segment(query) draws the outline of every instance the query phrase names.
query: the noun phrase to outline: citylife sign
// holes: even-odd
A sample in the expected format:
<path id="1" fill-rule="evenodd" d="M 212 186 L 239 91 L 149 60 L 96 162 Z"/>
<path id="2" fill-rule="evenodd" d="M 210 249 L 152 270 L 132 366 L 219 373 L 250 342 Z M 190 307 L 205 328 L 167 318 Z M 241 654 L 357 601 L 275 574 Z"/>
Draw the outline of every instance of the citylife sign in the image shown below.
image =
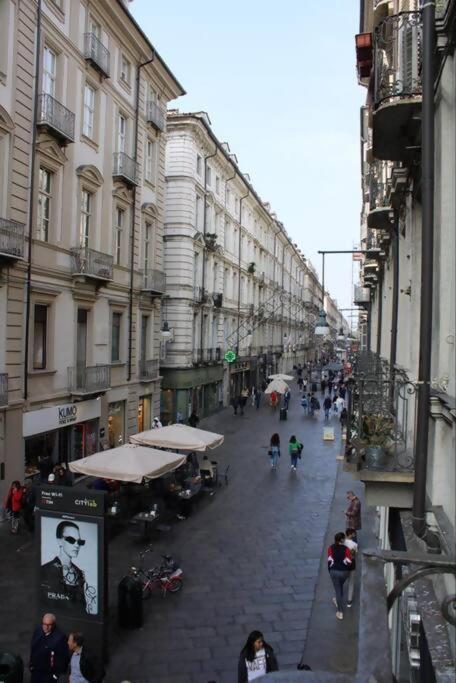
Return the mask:
<path id="1" fill-rule="evenodd" d="M 27 437 L 55 430 L 63 427 L 98 418 L 101 416 L 101 400 L 93 399 L 88 401 L 84 401 L 56 406 L 39 410 L 27 412 L 23 414 L 23 437 Z"/>

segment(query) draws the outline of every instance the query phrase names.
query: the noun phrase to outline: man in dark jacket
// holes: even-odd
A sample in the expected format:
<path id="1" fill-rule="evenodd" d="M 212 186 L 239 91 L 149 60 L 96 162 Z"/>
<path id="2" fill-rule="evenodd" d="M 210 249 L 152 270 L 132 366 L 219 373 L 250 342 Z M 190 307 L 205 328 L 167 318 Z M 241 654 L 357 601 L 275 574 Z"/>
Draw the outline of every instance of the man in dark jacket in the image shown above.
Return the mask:
<path id="1" fill-rule="evenodd" d="M 71 654 L 70 671 L 70 680 L 80 681 L 78 674 L 82 676 L 82 680 L 87 683 L 101 683 L 105 675 L 104 667 L 98 658 L 93 655 L 86 647 L 84 637 L 81 632 L 74 632 L 69 635 L 68 642 L 68 647 Z"/>
<path id="2" fill-rule="evenodd" d="M 69 656 L 66 635 L 56 626 L 56 617 L 52 614 L 44 614 L 41 625 L 36 628 L 32 636 L 29 666 L 31 673 L 31 683 L 52 683 L 58 680 L 66 671 L 68 666 Z"/>

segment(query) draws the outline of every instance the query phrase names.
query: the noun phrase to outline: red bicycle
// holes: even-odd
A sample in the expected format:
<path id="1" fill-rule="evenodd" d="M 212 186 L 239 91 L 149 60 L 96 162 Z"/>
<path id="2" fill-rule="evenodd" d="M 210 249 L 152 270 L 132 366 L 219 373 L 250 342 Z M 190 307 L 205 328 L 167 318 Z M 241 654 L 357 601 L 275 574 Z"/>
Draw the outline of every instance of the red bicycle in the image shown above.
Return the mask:
<path id="1" fill-rule="evenodd" d="M 140 553 L 140 567 L 130 567 L 130 574 L 141 581 L 142 587 L 142 596 L 144 600 L 149 598 L 154 588 L 159 588 L 164 598 L 167 592 L 176 593 L 182 589 L 183 583 L 183 570 L 177 566 L 177 564 L 171 555 L 162 555 L 163 562 L 158 566 L 148 569 L 142 568 L 142 562 L 145 554 L 152 551 L 149 547 L 142 553 Z"/>

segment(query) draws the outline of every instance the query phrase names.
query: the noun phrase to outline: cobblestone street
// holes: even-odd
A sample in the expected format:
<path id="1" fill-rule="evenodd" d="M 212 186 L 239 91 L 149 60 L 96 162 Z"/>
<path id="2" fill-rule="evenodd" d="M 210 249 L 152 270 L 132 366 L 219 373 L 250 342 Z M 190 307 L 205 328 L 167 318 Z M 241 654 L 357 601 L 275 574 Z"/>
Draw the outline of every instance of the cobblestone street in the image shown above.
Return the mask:
<path id="1" fill-rule="evenodd" d="M 236 679 L 237 659 L 248 632 L 259 628 L 276 651 L 281 669 L 296 669 L 304 648 L 325 540 L 337 471 L 336 456 L 340 447 L 338 420 L 333 419 L 337 439 L 333 442 L 322 442 L 323 417 L 305 417 L 295 388 L 286 423 L 279 421 L 279 416 L 263 404 L 258 412 L 249 405 L 244 416 L 235 416 L 227 409 L 203 421 L 201 427 L 225 433 L 225 444 L 212 454 L 218 460 L 221 472 L 229 464 L 228 485 L 219 488 L 214 498 L 202 501 L 191 518 L 175 523 L 168 537 L 156 544 L 157 554 L 165 549 L 175 554 L 181 561 L 185 576 L 185 586 L 181 593 L 161 599 L 157 593 L 145 606 L 144 627 L 138 631 L 119 631 L 116 618 L 117 584 L 129 565 L 135 563 L 140 546 L 124 532 L 110 542 L 110 660 L 107 680 L 112 683 L 128 680 L 134 683 L 205 683 L 212 681 L 231 683 Z M 33 544 L 25 533 L 19 538 L 9 538 L 4 524 L 1 532 L 7 549 L 0 587 L 9 613 L 17 624 L 3 645 L 27 658 L 29 637 L 35 621 L 33 609 Z M 278 430 L 282 443 L 282 456 L 277 472 L 271 472 L 267 453 L 270 435 Z M 291 433 L 304 442 L 304 451 L 296 473 L 291 471 L 287 448 Z M 24 591 L 18 595 L 11 590 L 19 579 Z"/>

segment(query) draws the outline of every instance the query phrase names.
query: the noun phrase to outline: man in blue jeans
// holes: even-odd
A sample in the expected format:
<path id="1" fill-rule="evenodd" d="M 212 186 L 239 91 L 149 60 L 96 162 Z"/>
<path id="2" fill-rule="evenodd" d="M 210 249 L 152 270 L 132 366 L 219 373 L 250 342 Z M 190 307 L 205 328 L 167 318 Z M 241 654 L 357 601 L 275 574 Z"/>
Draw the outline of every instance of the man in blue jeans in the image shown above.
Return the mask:
<path id="1" fill-rule="evenodd" d="M 336 607 L 336 618 L 340 620 L 344 619 L 343 608 L 343 589 L 345 581 L 349 578 L 350 569 L 352 562 L 351 551 L 344 545 L 345 539 L 345 535 L 342 531 L 335 534 L 334 543 L 328 549 L 328 570 L 335 589 L 335 598 L 332 600 Z"/>
<path id="2" fill-rule="evenodd" d="M 332 403 L 331 396 L 327 395 L 324 400 L 323 406 L 324 410 L 324 413 L 325 421 L 328 421 L 329 419 Z"/>

